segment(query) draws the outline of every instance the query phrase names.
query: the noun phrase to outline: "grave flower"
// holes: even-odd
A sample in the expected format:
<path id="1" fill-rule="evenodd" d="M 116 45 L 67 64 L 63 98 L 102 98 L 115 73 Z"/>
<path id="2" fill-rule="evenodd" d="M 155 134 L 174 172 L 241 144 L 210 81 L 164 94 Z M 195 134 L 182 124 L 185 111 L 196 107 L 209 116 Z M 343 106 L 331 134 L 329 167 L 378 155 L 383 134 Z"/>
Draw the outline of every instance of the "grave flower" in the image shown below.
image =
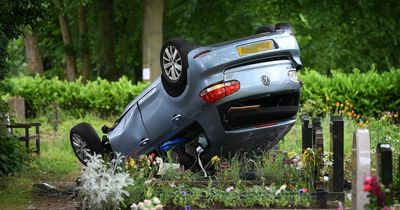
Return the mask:
<path id="1" fill-rule="evenodd" d="M 213 159 L 212 157 L 211 162 L 213 165 L 218 164 L 219 164 L 220 160 L 220 158 L 219 157 L 215 155 L 214 157 L 213 155 Z"/>
<path id="2" fill-rule="evenodd" d="M 304 195 L 303 194 L 308 192 L 308 189 L 306 188 L 302 188 L 298 190 L 298 192 L 300 195 Z"/>
<path id="3" fill-rule="evenodd" d="M 181 189 L 180 188 L 180 193 L 182 196 L 186 196 L 187 194 L 187 192 L 185 190 Z"/>
<path id="4" fill-rule="evenodd" d="M 275 196 L 279 195 L 279 194 L 287 188 L 287 185 L 285 184 L 283 185 L 275 192 Z"/>
<path id="5" fill-rule="evenodd" d="M 232 186 L 229 187 L 225 189 L 227 190 L 224 191 L 228 192 L 228 193 L 233 191 L 234 189 L 234 187 Z"/>
<path id="6" fill-rule="evenodd" d="M 381 208 L 385 207 L 385 195 L 383 187 L 378 182 L 378 178 L 374 176 L 367 176 L 366 178 L 365 176 L 363 190 L 369 193 L 369 195 L 368 196 L 370 201 L 368 205 L 367 203 L 367 209 L 370 208 L 381 207 Z"/>
<path id="7" fill-rule="evenodd" d="M 192 208 L 188 205 L 185 205 L 184 209 L 186 210 L 190 210 Z"/>

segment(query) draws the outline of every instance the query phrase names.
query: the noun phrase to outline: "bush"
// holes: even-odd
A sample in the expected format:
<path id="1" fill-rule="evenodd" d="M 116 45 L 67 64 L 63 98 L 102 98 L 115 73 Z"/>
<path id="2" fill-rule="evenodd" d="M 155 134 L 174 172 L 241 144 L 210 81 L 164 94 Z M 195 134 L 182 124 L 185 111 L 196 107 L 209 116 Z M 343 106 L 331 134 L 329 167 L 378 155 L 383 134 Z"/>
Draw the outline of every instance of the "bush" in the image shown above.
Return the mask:
<path id="1" fill-rule="evenodd" d="M 301 71 L 300 77 L 304 82 L 302 90 L 301 100 L 303 111 L 315 115 L 320 115 L 329 111 L 333 113 L 341 111 L 345 114 L 349 111 L 354 111 L 353 115 L 363 114 L 369 116 L 378 114 L 383 111 L 394 110 L 400 105 L 400 69 L 393 69 L 387 72 L 379 73 L 373 70 L 365 73 L 361 73 L 356 70 L 351 74 L 346 74 L 340 71 L 333 71 L 331 76 L 321 74 L 314 70 L 308 69 Z M 84 114 L 87 112 L 96 112 L 107 115 L 112 114 L 120 114 L 126 105 L 146 88 L 149 83 L 140 83 L 134 86 L 126 77 L 122 77 L 119 81 L 111 82 L 103 79 L 99 79 L 83 84 L 79 81 L 74 82 L 62 81 L 56 78 L 50 79 L 46 79 L 38 77 L 20 77 L 11 79 L 14 95 L 24 97 L 27 103 L 27 107 L 34 112 L 46 112 L 55 105 L 64 110 L 71 111 L 78 114 Z"/>
<path id="2" fill-rule="evenodd" d="M 110 82 L 100 78 L 94 81 L 90 81 L 86 84 L 82 84 L 79 80 L 74 82 L 62 81 L 57 78 L 47 79 L 37 76 L 35 77 L 20 77 L 11 79 L 11 83 L 14 87 L 12 94 L 24 97 L 25 98 L 28 109 L 34 113 L 41 112 L 48 112 L 49 108 L 58 107 L 62 109 L 62 110 L 71 111 L 76 114 L 84 114 L 87 112 L 97 112 L 105 115 L 120 114 L 126 105 L 146 88 L 148 84 L 146 83 L 139 83 L 138 85 L 134 85 L 125 77 L 120 78 L 117 82 Z"/>
<path id="3" fill-rule="evenodd" d="M 307 70 L 301 71 L 300 79 L 304 82 L 302 90 L 301 102 L 303 106 L 303 111 L 313 114 L 319 115 L 328 111 L 332 113 L 339 112 L 346 114 L 353 111 L 353 115 L 356 113 L 368 116 L 376 115 L 384 111 L 395 110 L 400 104 L 400 69 L 393 69 L 387 72 L 379 73 L 373 70 L 365 73 L 360 73 L 357 69 L 351 74 L 346 74 L 340 71 L 333 71 L 330 77 L 321 74 L 314 70 Z"/>
<path id="4" fill-rule="evenodd" d="M 28 156 L 25 149 L 24 148 L 20 142 L 16 139 L 10 136 L 11 137 L 5 136 L 0 136 L 0 176 L 8 175 L 13 174 L 21 170 L 28 160 Z M 1 133 L 5 133 L 5 131 L 1 131 Z"/>

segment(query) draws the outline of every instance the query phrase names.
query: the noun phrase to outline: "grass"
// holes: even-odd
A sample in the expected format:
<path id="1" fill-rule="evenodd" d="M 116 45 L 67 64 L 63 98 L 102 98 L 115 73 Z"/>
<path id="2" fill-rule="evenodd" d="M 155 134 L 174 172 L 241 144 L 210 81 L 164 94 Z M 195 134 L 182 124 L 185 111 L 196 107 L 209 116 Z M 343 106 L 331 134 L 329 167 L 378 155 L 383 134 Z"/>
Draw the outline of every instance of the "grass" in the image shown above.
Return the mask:
<path id="1" fill-rule="evenodd" d="M 74 118 L 67 116 L 62 116 L 56 131 L 53 123 L 45 117 L 30 120 L 43 124 L 40 128 L 41 140 L 41 152 L 40 157 L 32 154 L 28 165 L 20 173 L 15 176 L 5 177 L 1 177 L 0 184 L 0 209 L 25 209 L 35 198 L 31 187 L 33 183 L 42 183 L 40 182 L 55 183 L 61 181 L 74 181 L 80 172 L 81 165 L 75 156 L 72 149 L 69 138 L 69 130 L 75 125 L 84 121 L 91 123 L 100 134 L 100 129 L 102 125 L 111 123 L 112 121 L 92 115 L 79 118 Z"/>
<path id="2" fill-rule="evenodd" d="M 77 177 L 80 172 L 81 166 L 74 154 L 71 147 L 69 139 L 69 130 L 75 125 L 81 122 L 87 122 L 93 125 L 96 130 L 100 135 L 100 127 L 105 124 L 110 126 L 115 119 L 115 117 L 102 118 L 94 115 L 89 115 L 82 117 L 76 118 L 63 114 L 60 118 L 59 124 L 55 125 L 53 120 L 49 120 L 46 116 L 31 120 L 42 122 L 41 131 L 42 140 L 41 145 L 41 155 L 36 157 L 34 156 L 25 170 L 16 176 L 8 177 L 1 177 L 0 184 L 0 209 L 15 209 L 26 208 L 31 200 L 35 199 L 31 190 L 32 183 L 45 182 L 72 181 Z M 378 142 L 386 142 L 391 143 L 395 153 L 398 155 L 400 150 L 400 126 L 389 122 L 386 118 L 377 120 L 371 119 L 369 126 L 372 150 Z M 299 154 L 301 151 L 301 122 L 299 118 L 293 128 L 279 144 L 280 150 L 293 151 Z M 345 121 L 344 148 L 346 157 L 351 155 L 353 134 L 357 127 L 356 121 L 346 118 Z M 329 117 L 325 117 L 322 122 L 324 137 L 324 149 L 329 150 L 330 146 Z"/>

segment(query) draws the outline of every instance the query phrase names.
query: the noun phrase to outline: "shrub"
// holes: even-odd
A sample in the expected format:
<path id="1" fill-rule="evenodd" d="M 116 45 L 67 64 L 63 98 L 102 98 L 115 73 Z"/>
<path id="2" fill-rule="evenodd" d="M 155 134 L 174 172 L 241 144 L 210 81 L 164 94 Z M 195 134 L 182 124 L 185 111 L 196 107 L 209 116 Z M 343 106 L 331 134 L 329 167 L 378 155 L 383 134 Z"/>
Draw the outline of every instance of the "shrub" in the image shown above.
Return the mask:
<path id="1" fill-rule="evenodd" d="M 351 74 L 346 74 L 340 71 L 333 71 L 331 76 L 321 74 L 314 70 L 307 69 L 301 71 L 300 78 L 304 83 L 302 90 L 301 100 L 303 111 L 315 115 L 320 115 L 328 111 L 332 113 L 342 111 L 344 115 L 348 111 L 354 111 L 351 115 L 362 114 L 367 116 L 376 115 L 383 111 L 394 110 L 400 105 L 400 69 L 393 69 L 387 72 L 379 73 L 374 70 L 364 73 L 360 73 L 357 69 Z M 64 110 L 68 110 L 81 115 L 87 112 L 95 112 L 108 115 L 120 114 L 126 105 L 146 88 L 149 83 L 140 83 L 134 86 L 125 76 L 115 82 L 110 82 L 100 78 L 83 85 L 79 80 L 75 82 L 62 81 L 56 78 L 46 79 L 37 76 L 35 77 L 21 77 L 10 79 L 13 86 L 13 95 L 24 97 L 27 103 L 27 107 L 34 112 L 46 112 L 55 105 Z"/>
<path id="2" fill-rule="evenodd" d="M 79 194 L 83 199 L 83 209 L 117 209 L 120 205 L 124 205 L 124 199 L 129 196 L 129 193 L 124 189 L 133 184 L 132 178 L 130 178 L 128 173 L 124 172 L 121 166 L 123 162 L 123 156 L 117 154 L 115 158 L 106 164 L 100 155 L 89 155 L 89 160 L 86 167 L 84 167 L 81 178 L 82 184 L 79 188 Z"/>
<path id="3" fill-rule="evenodd" d="M 13 174 L 21 170 L 28 160 L 28 156 L 25 149 L 24 148 L 17 139 L 16 139 L 11 136 L 0 136 L 0 176 L 8 175 Z M 7 133 L 3 129 L 2 133 Z"/>
<path id="4" fill-rule="evenodd" d="M 340 71 L 332 71 L 332 76 L 323 75 L 314 70 L 307 69 L 301 72 L 300 78 L 304 83 L 302 90 L 301 102 L 306 113 L 319 115 L 329 110 L 332 113 L 341 111 L 345 114 L 349 111 L 354 113 L 361 114 L 368 116 L 377 115 L 383 111 L 394 110 L 400 105 L 400 69 L 393 69 L 387 72 L 379 73 L 373 70 L 365 73 L 360 73 L 357 69 L 351 74 L 346 74 Z"/>
<path id="5" fill-rule="evenodd" d="M 62 81 L 57 78 L 47 79 L 37 76 L 35 77 L 20 77 L 11 79 L 11 82 L 14 88 L 12 94 L 24 97 L 28 107 L 33 113 L 42 112 L 48 112 L 53 107 L 58 107 L 63 110 L 67 110 L 77 114 L 84 114 L 87 112 L 96 112 L 107 115 L 119 114 L 123 110 L 127 103 L 133 99 L 147 87 L 148 83 L 139 83 L 138 85 L 134 85 L 125 77 L 120 78 L 117 82 L 111 82 L 99 78 L 94 81 L 90 81 L 86 84 L 82 84 L 80 80 L 74 82 Z"/>

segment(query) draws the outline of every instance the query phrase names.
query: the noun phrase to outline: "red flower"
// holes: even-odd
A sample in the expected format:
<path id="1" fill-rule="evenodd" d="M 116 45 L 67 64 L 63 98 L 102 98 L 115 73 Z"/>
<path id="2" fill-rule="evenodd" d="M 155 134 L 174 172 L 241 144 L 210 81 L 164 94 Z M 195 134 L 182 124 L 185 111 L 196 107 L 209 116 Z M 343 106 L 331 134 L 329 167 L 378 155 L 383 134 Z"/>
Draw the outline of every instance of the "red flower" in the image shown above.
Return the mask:
<path id="1" fill-rule="evenodd" d="M 368 184 L 366 184 L 365 186 L 364 184 L 363 190 L 368 192 L 372 190 L 372 186 Z"/>

